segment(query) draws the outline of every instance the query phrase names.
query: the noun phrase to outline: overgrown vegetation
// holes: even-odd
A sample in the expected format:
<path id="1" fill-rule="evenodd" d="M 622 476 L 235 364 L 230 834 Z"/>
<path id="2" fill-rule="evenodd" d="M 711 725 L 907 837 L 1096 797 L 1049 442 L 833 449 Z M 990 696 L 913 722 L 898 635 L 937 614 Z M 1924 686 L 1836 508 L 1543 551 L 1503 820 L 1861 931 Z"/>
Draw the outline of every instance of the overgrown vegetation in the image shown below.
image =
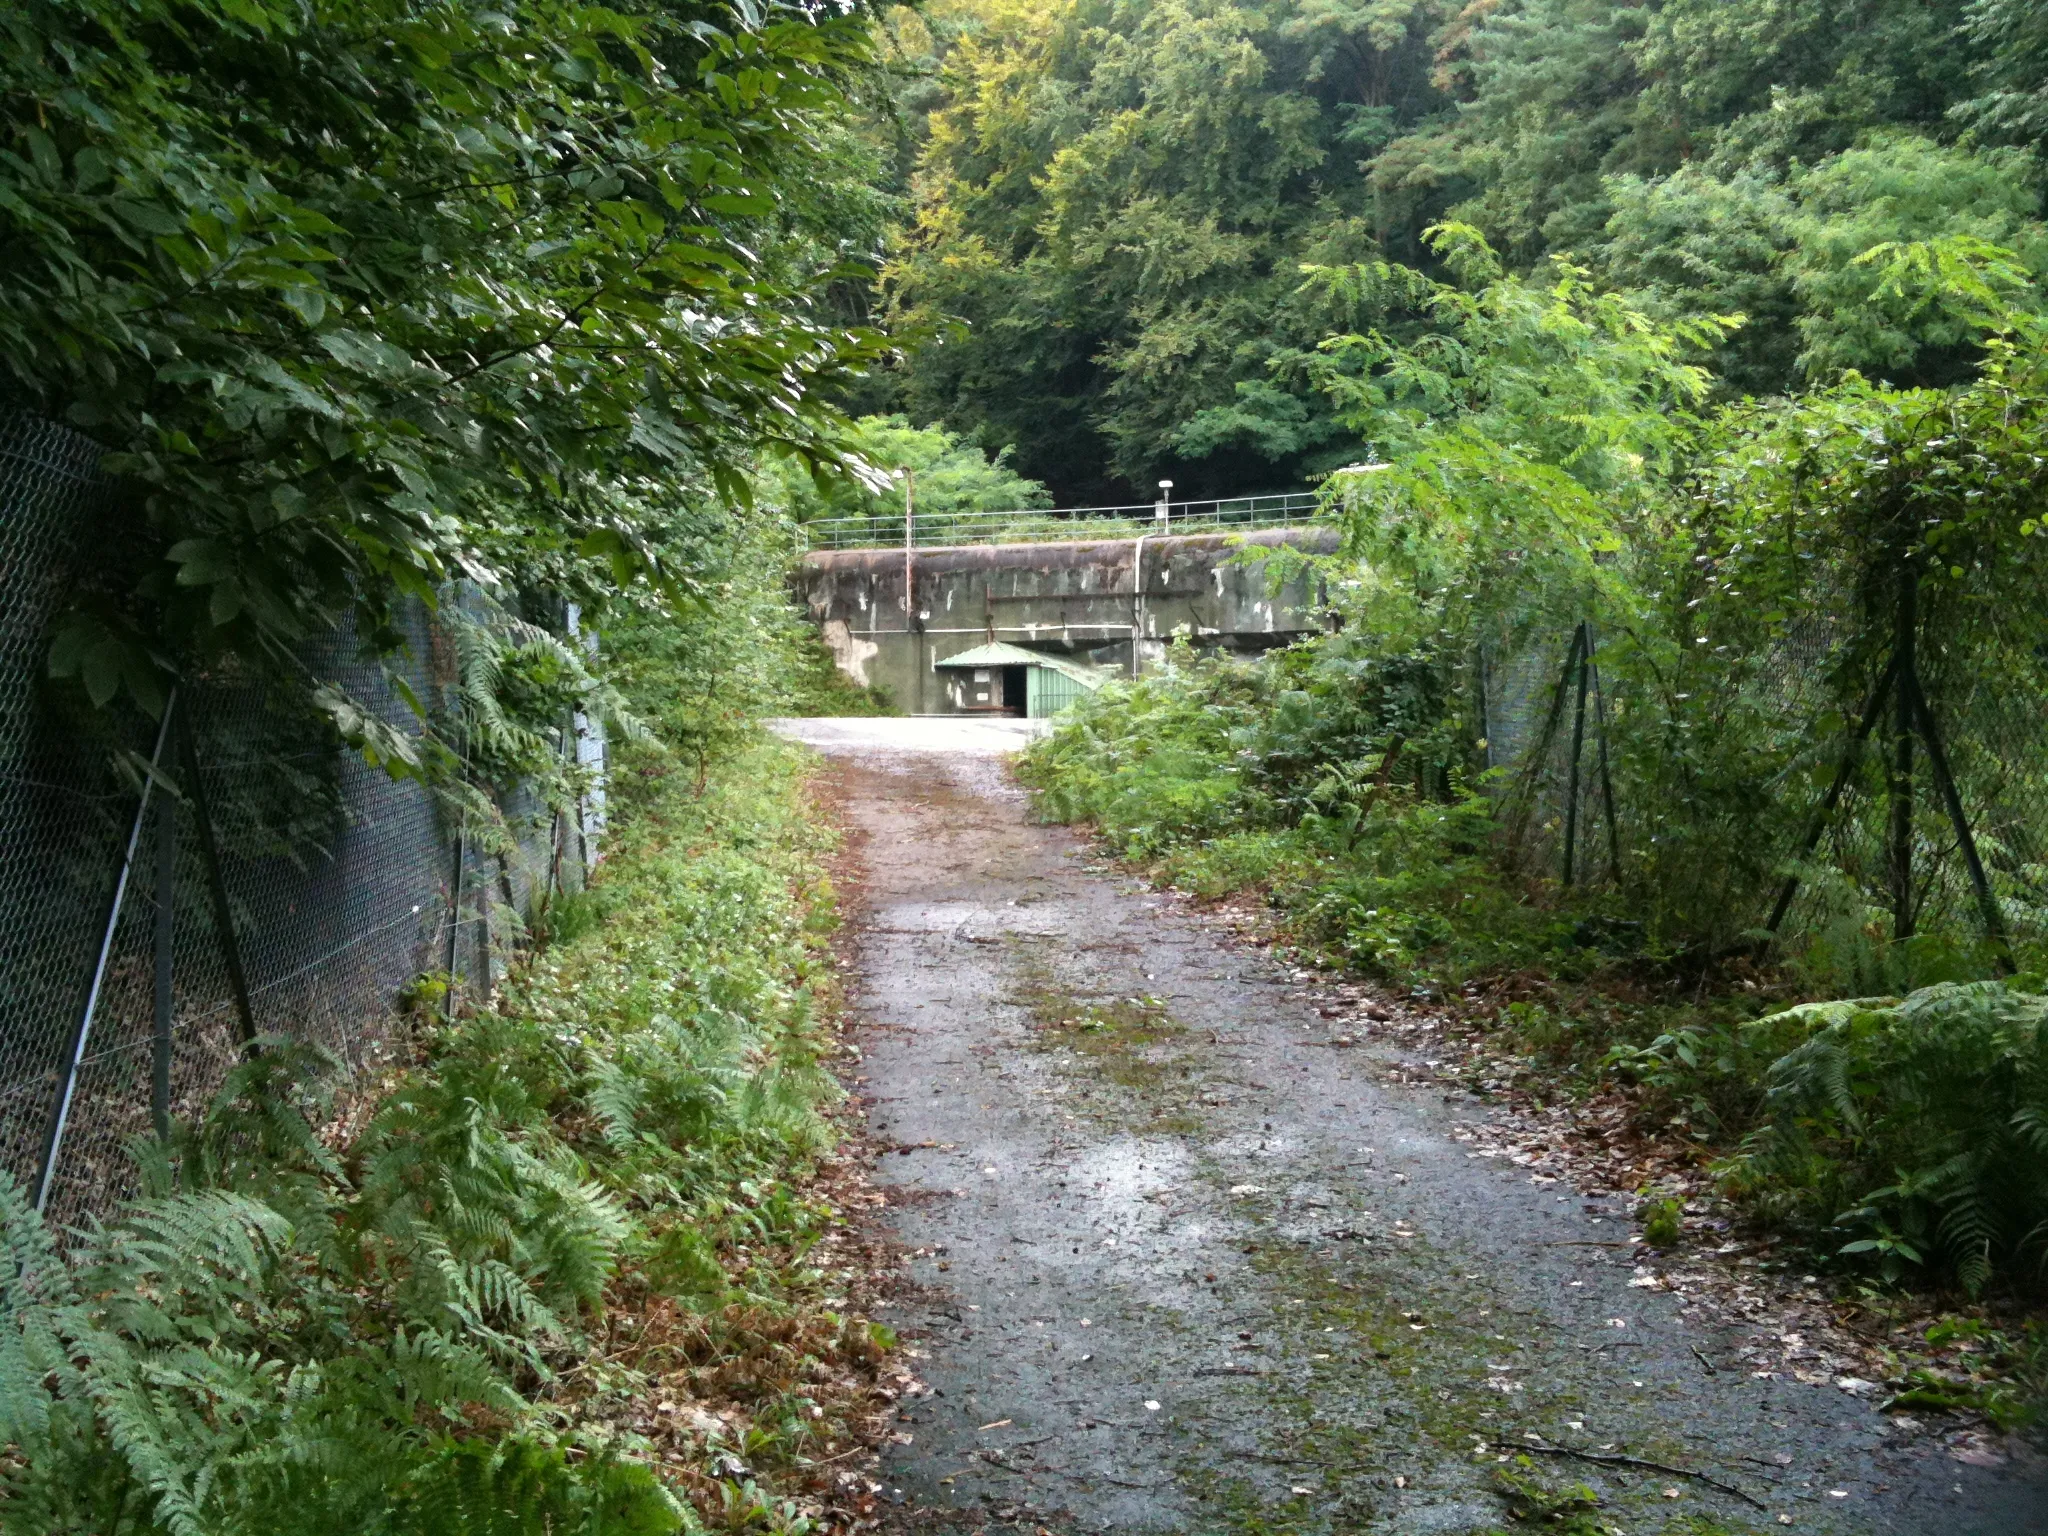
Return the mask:
<path id="1" fill-rule="evenodd" d="M 1323 568 L 1337 631 L 1248 665 L 1178 653 L 1159 676 L 1107 689 L 1026 761 L 1049 815 L 1094 820 L 1121 851 L 1204 896 L 1260 889 L 1298 935 L 1341 963 L 1485 1019 L 1570 1085 L 1632 1085 L 1645 1123 L 1682 1125 L 1749 1208 L 1875 1276 L 2037 1292 L 2047 1272 L 2037 983 L 1984 979 L 2041 961 L 2043 740 L 2018 700 L 2038 692 L 2042 634 L 2026 595 L 2040 583 L 2047 341 L 2030 277 L 2009 253 L 1968 238 L 1871 249 L 1861 261 L 1884 292 L 1977 338 L 1975 376 L 1951 389 L 1898 389 L 1856 376 L 1788 400 L 1715 406 L 1709 368 L 1733 321 L 1660 321 L 1561 262 L 1543 282 L 1506 271 L 1475 230 L 1450 226 L 1431 236 L 1452 284 L 1381 262 L 1311 275 L 1356 297 L 1397 292 L 1431 327 L 1412 341 L 1381 330 L 1327 341 L 1316 369 L 1340 416 L 1385 462 L 1334 475 L 1325 497 L 1346 544 Z M 1809 998 L 1877 993 L 1879 1000 L 1806 1009 Z"/>
<path id="2" fill-rule="evenodd" d="M 51 664 L 103 705 L 123 696 L 152 715 L 177 681 L 228 667 L 311 693 L 344 736 L 392 771 L 456 780 L 463 741 L 429 710 L 417 740 L 304 670 L 303 643 L 346 621 L 372 654 L 401 650 L 408 602 L 436 603 L 455 580 L 476 582 L 516 617 L 560 633 L 566 603 L 596 625 L 623 596 L 687 607 L 716 601 L 698 556 L 742 542 L 719 507 L 742 504 L 763 451 L 837 463 L 842 419 L 825 392 L 880 353 L 875 333 L 845 324 L 834 294 L 879 242 L 883 209 L 854 120 L 872 55 L 866 14 L 776 5 L 478 6 L 370 0 L 333 5 L 151 1 L 13 6 L 0 24 L 0 289 L 6 359 L 0 401 L 69 422 L 97 438 L 133 489 L 121 534 L 102 541 L 58 628 Z"/>
<path id="3" fill-rule="evenodd" d="M 7 1255 L 0 1516 L 11 1530 L 209 1532 L 802 1530 L 823 1506 L 866 1496 L 822 1465 L 861 1441 L 889 1336 L 857 1315 L 831 1208 L 806 1182 L 828 1142 L 831 895 L 793 751 L 759 741 L 723 756 L 709 781 L 645 748 L 618 782 L 628 815 L 601 878 L 494 1002 L 452 1022 L 419 1019 L 414 1063 L 333 1121 L 334 1066 L 313 1049 L 276 1040 L 232 1075 L 203 1121 L 139 1149 L 148 1195 L 71 1239 L 65 1256 L 15 1187 L 4 1190 Z"/>
<path id="4" fill-rule="evenodd" d="M 1043 484 L 1019 476 L 1009 467 L 1007 450 L 992 456 L 939 427 L 914 428 L 904 415 L 859 418 L 851 424 L 844 441 L 865 462 L 890 477 L 883 487 L 842 476 L 814 480 L 788 459 L 777 462 L 770 492 L 796 521 L 865 519 L 886 542 L 892 534 L 900 538 L 907 490 L 919 522 L 944 524 L 955 513 L 993 513 L 1050 507 L 1051 500 Z"/>
<path id="5" fill-rule="evenodd" d="M 419 1022 L 416 1061 L 334 1118 L 332 1064 L 278 1041 L 240 1066 L 205 1121 L 140 1150 L 148 1198 L 59 1250 L 16 1193 L 7 1194 L 4 1520 L 24 1530 L 308 1531 L 802 1529 L 858 1430 L 884 1341 L 850 1314 L 827 1213 L 800 1190 L 824 1142 L 817 930 L 829 911 L 787 757 L 756 737 L 762 714 L 879 711 L 799 625 L 781 585 L 806 520 L 897 520 L 910 471 L 928 530 L 961 513 L 1128 498 L 1160 473 L 1224 495 L 1322 475 L 1344 550 L 1323 566 L 1333 632 L 1252 666 L 1196 658 L 1094 696 L 1026 765 L 1046 804 L 1203 895 L 1262 891 L 1308 945 L 1483 1024 L 1573 1092 L 1624 1085 L 1754 1209 L 1869 1278 L 2038 1294 L 2048 1256 L 2040 971 L 2048 959 L 2047 742 L 2039 731 L 2048 514 L 2042 26 L 2027 0 L 1506 0 L 937 0 L 918 11 L 655 0 L 609 8 L 419 0 L 26 0 L 0 21 L 0 401 L 90 432 L 131 491 L 63 601 L 48 668 L 120 738 L 190 681 L 264 689 L 281 739 L 240 744 L 269 761 L 339 742 L 443 789 L 488 852 L 507 798 L 575 799 L 566 721 L 599 718 L 624 746 L 625 833 L 602 882 L 533 915 L 545 946 L 473 1013 Z M 420 607 L 440 607 L 458 675 L 404 730 L 306 667 L 310 640 L 397 657 Z M 309 772 L 249 815 L 267 853 L 316 847 L 343 811 Z M 1074 1007 L 1047 1034 L 1144 1072 L 1164 1017 Z M 1989 1375 L 1913 1385 L 2006 1416 Z M 2019 1333 L 1974 1340 L 1987 1360 L 2039 1359 Z"/>

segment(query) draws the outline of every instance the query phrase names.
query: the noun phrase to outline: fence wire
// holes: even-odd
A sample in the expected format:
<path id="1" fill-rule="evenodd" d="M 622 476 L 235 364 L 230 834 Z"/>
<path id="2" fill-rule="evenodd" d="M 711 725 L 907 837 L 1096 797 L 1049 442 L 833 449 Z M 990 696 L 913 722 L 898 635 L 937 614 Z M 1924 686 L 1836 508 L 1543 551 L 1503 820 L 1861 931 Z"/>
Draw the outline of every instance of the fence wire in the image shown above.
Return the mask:
<path id="1" fill-rule="evenodd" d="M 1757 655 L 1703 653 L 1654 694 L 1643 668 L 1601 666 L 1605 642 L 1589 625 L 1592 666 L 1581 668 L 1570 631 L 1484 657 L 1481 721 L 1510 855 L 1526 871 L 1617 894 L 1616 911 L 1692 936 L 1710 951 L 1768 945 L 1810 956 L 1880 991 L 1888 980 L 1874 957 L 1903 936 L 1917 947 L 1919 975 L 1980 971 L 1985 962 L 2029 966 L 2048 956 L 2048 641 L 2040 617 L 1968 586 L 1923 584 L 1910 670 L 1926 711 L 1903 700 L 1893 659 L 1900 648 L 1881 620 L 1857 621 L 1853 602 L 1825 603 Z M 1900 917 L 1901 814 L 1907 882 Z"/>
<path id="2" fill-rule="evenodd" d="M 444 969 L 472 993 L 501 975 L 525 913 L 541 892 L 578 885 L 595 848 L 584 815 L 555 816 L 528 794 L 505 806 L 518 853 L 483 855 L 423 786 L 365 767 L 307 707 L 226 670 L 186 682 L 175 699 L 159 786 L 186 784 L 175 732 L 189 729 L 204 795 L 154 788 L 137 818 L 156 722 L 84 715 L 43 683 L 51 619 L 89 532 L 116 517 L 122 488 L 96 470 L 101 449 L 75 433 L 17 414 L 0 413 L 0 1003 L 0 1167 L 35 1190 L 74 1051 L 78 1067 L 45 1210 L 62 1224 L 106 1208 L 136 1187 L 135 1141 L 202 1111 L 242 1053 L 243 1024 L 229 959 L 240 956 L 256 1033 L 314 1042 L 355 1072 L 375 1072 L 399 1050 L 395 1006 L 408 981 Z M 388 665 L 420 699 L 447 703 L 457 683 L 455 649 L 443 627 L 422 608 L 411 615 L 408 650 L 383 664 L 363 660 L 346 629 L 307 650 L 307 667 L 403 730 L 419 725 L 385 669 Z M 601 741 L 564 725 L 563 750 L 601 775 Z M 203 801 L 219 856 L 217 895 L 198 811 Z M 117 913 L 114 892 L 130 837 L 135 850 Z"/>

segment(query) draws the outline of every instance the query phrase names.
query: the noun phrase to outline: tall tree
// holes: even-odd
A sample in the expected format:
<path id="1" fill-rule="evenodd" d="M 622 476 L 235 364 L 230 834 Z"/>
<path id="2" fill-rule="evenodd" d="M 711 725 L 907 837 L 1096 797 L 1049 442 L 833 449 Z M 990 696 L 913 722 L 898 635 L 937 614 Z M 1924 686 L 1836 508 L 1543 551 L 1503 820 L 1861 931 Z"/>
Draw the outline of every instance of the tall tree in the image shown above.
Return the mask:
<path id="1" fill-rule="evenodd" d="M 1018 468 L 1070 497 L 1135 494 L 1157 473 L 1221 492 L 1292 477 L 1341 435 L 1311 389 L 1296 387 L 1284 406 L 1180 436 L 1199 411 L 1233 406 L 1239 383 L 1264 384 L 1274 363 L 1298 365 L 1322 334 L 1351 320 L 1299 291 L 1301 263 L 1357 260 L 1376 249 L 1361 162 L 1398 129 L 1434 107 L 1427 37 L 1442 8 L 1425 0 L 1166 0 L 1135 5 L 1076 0 L 1050 7 L 990 0 L 959 8 L 917 181 L 918 216 L 889 273 L 897 315 L 937 327 L 956 317 L 967 327 L 920 351 L 905 382 L 912 414 L 974 432 L 989 448 L 1016 445 Z"/>

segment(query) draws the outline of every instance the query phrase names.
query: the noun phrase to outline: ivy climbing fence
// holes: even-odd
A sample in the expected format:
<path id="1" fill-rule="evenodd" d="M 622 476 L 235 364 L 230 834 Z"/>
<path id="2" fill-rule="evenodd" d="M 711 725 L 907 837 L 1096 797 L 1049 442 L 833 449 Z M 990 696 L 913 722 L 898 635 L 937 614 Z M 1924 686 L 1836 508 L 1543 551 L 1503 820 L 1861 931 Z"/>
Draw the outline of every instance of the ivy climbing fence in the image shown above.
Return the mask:
<path id="1" fill-rule="evenodd" d="M 123 487 L 99 471 L 100 448 L 77 434 L 27 416 L 0 412 L 0 1163 L 60 1224 L 105 1208 L 133 1186 L 132 1142 L 202 1108 L 253 1037 L 284 1036 L 318 1043 L 355 1071 L 374 1071 L 401 1047 L 395 1024 L 401 991 L 422 973 L 448 972 L 457 988 L 486 991 L 519 932 L 518 914 L 544 888 L 576 885 L 595 856 L 602 817 L 601 787 L 567 815 L 514 796 L 505 809 L 518 851 L 487 853 L 420 783 L 393 780 L 342 748 L 322 716 L 227 669 L 182 684 L 159 720 L 84 709 L 46 681 L 50 618 L 101 534 L 119 519 Z M 419 699 L 447 703 L 459 679 L 448 628 L 422 609 L 412 614 L 407 652 L 382 666 L 361 659 L 348 633 L 334 633 L 303 656 L 310 674 L 331 680 L 403 731 L 419 724 L 384 668 L 390 667 Z M 602 784 L 602 735 L 580 719 L 562 730 L 562 743 Z"/>

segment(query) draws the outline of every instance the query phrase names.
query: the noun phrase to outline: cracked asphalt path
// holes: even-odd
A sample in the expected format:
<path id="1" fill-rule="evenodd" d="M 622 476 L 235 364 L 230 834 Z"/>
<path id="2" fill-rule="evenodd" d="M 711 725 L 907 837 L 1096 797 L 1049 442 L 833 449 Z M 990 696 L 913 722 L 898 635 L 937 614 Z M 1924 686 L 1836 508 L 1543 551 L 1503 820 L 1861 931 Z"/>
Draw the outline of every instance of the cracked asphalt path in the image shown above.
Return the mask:
<path id="1" fill-rule="evenodd" d="M 1682 1297 L 1633 1287 L 1625 1208 L 1472 1156 L 1450 1133 L 1484 1109 L 1381 1078 L 1393 1048 L 1332 1049 L 1313 983 L 1109 867 L 1074 833 L 1035 825 L 1002 757 L 1018 737 L 891 721 L 789 723 L 836 763 L 857 883 L 852 991 L 865 1059 L 857 1086 L 881 1153 L 876 1174 L 913 1277 L 894 1320 L 931 1391 L 905 1404 L 883 1471 L 908 1527 L 1011 1523 L 1063 1532 L 1482 1532 L 1511 1527 L 1501 1473 L 1594 1491 L 1600 1522 L 1625 1533 L 1783 1530 L 2009 1536 L 2048 1531 L 2048 1478 L 2038 1457 L 1970 1467 L 1835 1388 L 1752 1378 L 1734 1356 L 1743 1338 L 1687 1317 Z M 1523 1468 L 1507 1452 L 1541 1444 Z"/>

